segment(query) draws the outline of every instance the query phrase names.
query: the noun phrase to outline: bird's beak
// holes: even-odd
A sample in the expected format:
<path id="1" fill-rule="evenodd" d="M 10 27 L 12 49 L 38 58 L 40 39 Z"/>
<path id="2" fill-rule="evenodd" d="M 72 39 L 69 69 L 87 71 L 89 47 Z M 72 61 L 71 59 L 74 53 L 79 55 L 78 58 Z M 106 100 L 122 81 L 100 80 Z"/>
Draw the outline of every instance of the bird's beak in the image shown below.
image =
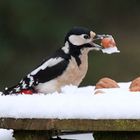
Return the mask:
<path id="1" fill-rule="evenodd" d="M 102 40 L 102 39 L 106 37 L 106 35 L 102 34 L 104 35 L 97 35 L 99 34 L 95 35 L 95 33 L 94 36 L 93 35 L 94 32 L 91 32 L 90 35 L 94 37 L 92 39 L 91 45 L 92 43 L 93 49 L 98 51 L 103 49 L 104 48 L 100 45 Z"/>
<path id="2" fill-rule="evenodd" d="M 93 40 L 93 44 L 94 50 L 98 50 L 96 51 L 101 50 L 104 48 L 100 45 L 102 40 L 103 39 L 107 36 L 105 35 L 98 35 L 98 34 L 94 36 Z"/>

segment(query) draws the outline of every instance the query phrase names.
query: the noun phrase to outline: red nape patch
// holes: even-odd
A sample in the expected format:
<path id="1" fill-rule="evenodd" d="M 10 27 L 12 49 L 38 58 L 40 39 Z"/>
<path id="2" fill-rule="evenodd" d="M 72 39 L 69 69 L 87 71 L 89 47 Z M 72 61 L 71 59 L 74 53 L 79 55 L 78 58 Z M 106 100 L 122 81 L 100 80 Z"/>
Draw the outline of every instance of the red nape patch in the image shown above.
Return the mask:
<path id="1" fill-rule="evenodd" d="M 20 92 L 22 94 L 33 94 L 33 90 L 25 89 Z"/>

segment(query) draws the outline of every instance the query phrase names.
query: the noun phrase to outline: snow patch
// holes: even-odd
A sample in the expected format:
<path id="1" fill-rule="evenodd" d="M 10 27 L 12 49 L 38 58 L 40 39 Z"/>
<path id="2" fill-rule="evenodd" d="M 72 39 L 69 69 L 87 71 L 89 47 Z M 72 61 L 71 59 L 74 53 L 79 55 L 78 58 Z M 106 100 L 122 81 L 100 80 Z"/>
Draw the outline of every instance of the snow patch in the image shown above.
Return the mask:
<path id="1" fill-rule="evenodd" d="M 15 138 L 13 136 L 13 130 L 9 129 L 11 130 L 4 129 L 0 129 L 0 140 L 15 140 Z"/>
<path id="2" fill-rule="evenodd" d="M 78 140 L 94 140 L 93 135 L 92 133 L 85 133 L 81 134 L 72 134 L 62 135 L 58 136 L 63 139 L 67 139 Z M 52 138 L 57 138 L 55 137 L 54 137 Z"/>
<path id="3" fill-rule="evenodd" d="M 102 52 L 105 53 L 109 54 L 116 53 L 120 53 L 120 52 L 116 46 L 115 47 L 111 47 L 102 49 Z"/>
<path id="4" fill-rule="evenodd" d="M 130 82 L 128 83 L 119 83 L 120 88 L 103 89 L 99 89 L 105 92 L 105 94 L 93 94 L 98 90 L 94 90 L 95 86 L 81 87 L 79 88 L 75 86 L 66 86 L 62 88 L 62 93 L 58 93 L 56 92 L 52 94 L 48 94 L 46 95 L 42 94 L 26 95 L 10 95 L 4 96 L 0 95 L 0 117 L 19 118 L 48 118 L 71 119 L 139 119 L 140 117 L 140 92 L 130 92 L 129 90 Z"/>

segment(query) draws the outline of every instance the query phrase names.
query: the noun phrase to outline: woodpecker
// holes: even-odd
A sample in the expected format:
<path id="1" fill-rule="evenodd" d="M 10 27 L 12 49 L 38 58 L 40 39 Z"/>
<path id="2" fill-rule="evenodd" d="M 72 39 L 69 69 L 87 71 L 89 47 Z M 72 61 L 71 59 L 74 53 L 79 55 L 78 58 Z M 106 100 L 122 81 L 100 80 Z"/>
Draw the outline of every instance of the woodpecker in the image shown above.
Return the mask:
<path id="1" fill-rule="evenodd" d="M 79 86 L 86 74 L 88 69 L 88 52 L 92 50 L 100 50 L 103 48 L 94 41 L 102 39 L 104 35 L 98 35 L 93 31 L 83 27 L 74 27 L 66 34 L 64 42 L 64 46 L 60 48 L 52 55 L 34 70 L 25 76 L 18 84 L 14 86 L 9 88 L 5 88 L 4 92 L 3 93 L 4 95 L 15 94 L 25 94 L 42 93 L 46 94 L 48 93 L 52 93 L 56 91 L 60 92 L 62 87 L 66 85 L 72 85 Z"/>

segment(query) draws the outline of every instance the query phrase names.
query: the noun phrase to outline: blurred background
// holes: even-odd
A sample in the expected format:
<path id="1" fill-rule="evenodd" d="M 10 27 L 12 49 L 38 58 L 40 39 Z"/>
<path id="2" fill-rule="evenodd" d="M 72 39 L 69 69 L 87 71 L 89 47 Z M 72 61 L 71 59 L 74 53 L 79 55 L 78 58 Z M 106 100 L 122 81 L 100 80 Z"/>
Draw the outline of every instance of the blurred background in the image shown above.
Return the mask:
<path id="1" fill-rule="evenodd" d="M 82 0 L 14 0 L 0 0 L 0 91 L 6 86 L 11 86 L 17 83 L 24 76 L 33 70 L 37 66 L 42 62 L 42 60 L 52 53 L 58 48 L 62 46 L 64 41 L 64 37 L 68 30 L 75 26 L 83 26 L 93 30 L 97 33 L 102 34 L 111 34 L 115 39 L 118 47 L 121 52 L 120 54 L 116 54 L 108 55 L 101 52 L 91 52 L 89 55 L 89 68 L 88 73 L 86 77 L 81 85 L 94 85 L 100 78 L 105 77 L 109 77 L 119 82 L 124 82 L 129 81 L 139 76 L 140 76 L 140 0 L 106 0 L 108 1 L 100 0 L 90 0 L 86 1 Z"/>

